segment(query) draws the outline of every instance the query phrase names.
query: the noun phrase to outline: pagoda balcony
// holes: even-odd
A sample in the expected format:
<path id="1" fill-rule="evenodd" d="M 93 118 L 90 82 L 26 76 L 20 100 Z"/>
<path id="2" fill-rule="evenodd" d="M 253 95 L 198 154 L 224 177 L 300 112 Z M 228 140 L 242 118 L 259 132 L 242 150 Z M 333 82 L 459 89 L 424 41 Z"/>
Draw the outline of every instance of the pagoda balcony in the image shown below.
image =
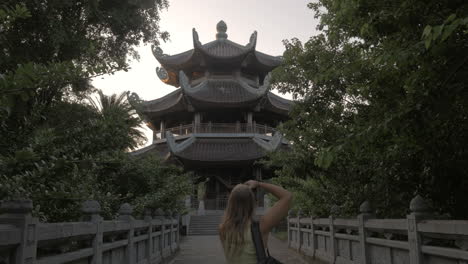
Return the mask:
<path id="1" fill-rule="evenodd" d="M 271 136 L 276 132 L 275 128 L 266 125 L 260 124 L 256 124 L 255 122 L 251 124 L 247 123 L 201 123 L 197 125 L 193 124 L 183 125 L 175 126 L 177 127 L 166 128 L 165 131 L 169 131 L 175 136 L 181 136 L 193 134 L 198 133 L 204 133 L 227 134 L 239 134 L 248 133 L 261 134 Z M 159 139 L 161 134 L 158 130 Z"/>

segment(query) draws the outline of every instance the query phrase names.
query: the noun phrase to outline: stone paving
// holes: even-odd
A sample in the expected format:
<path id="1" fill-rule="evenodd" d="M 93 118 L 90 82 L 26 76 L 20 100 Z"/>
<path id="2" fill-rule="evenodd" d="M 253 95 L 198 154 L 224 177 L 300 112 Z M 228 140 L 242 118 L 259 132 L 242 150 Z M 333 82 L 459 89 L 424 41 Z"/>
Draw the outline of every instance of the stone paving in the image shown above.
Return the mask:
<path id="1" fill-rule="evenodd" d="M 224 257 L 222 248 L 218 236 L 189 236 L 187 237 L 183 237 L 181 242 L 179 254 L 172 260 L 170 264 L 221 264 L 226 263 Z M 304 260 L 305 259 L 291 249 L 287 248 L 286 243 L 270 235 L 268 244 L 270 253 L 278 260 L 285 264 L 302 264 L 311 263 Z"/>

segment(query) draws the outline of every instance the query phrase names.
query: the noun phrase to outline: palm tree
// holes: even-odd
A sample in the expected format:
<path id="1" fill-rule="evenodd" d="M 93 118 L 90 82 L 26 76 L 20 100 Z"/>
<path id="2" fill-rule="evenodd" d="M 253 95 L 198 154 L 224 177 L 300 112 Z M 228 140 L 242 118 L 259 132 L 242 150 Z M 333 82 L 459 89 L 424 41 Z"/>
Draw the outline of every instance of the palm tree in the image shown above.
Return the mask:
<path id="1" fill-rule="evenodd" d="M 128 140 L 124 140 L 122 147 L 131 149 L 135 149 L 144 143 L 146 139 L 144 133 L 141 129 L 143 128 L 143 122 L 136 112 L 135 108 L 128 102 L 128 92 L 123 92 L 119 94 L 113 94 L 109 96 L 105 95 L 102 90 L 98 90 L 98 96 L 94 98 L 88 96 L 88 100 L 91 106 L 100 116 L 107 126 L 115 126 L 116 131 L 124 131 Z"/>

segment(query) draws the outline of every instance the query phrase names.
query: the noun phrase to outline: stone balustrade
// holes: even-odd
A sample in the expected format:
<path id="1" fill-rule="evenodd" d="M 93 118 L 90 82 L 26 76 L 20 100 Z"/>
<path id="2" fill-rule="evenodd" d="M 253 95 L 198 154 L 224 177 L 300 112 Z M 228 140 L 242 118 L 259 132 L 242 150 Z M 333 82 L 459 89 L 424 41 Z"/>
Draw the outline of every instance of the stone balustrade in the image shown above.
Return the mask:
<path id="1" fill-rule="evenodd" d="M 136 219 L 132 216 L 133 210 L 132 206 L 126 203 L 121 205 L 117 219 L 108 221 L 100 217 L 101 207 L 97 201 L 85 201 L 82 205 L 82 218 L 80 222 L 49 223 L 42 223 L 36 218 L 31 215 L 33 205 L 31 200 L 15 200 L 11 201 L 3 201 L 0 207 L 0 264 L 38 264 L 71 263 L 75 264 L 88 263 L 98 264 L 105 263 L 120 264 L 148 263 L 146 264 L 167 263 L 179 249 L 179 216 L 174 213 L 160 210 L 146 210 L 144 219 L 140 220 Z"/>
<path id="2" fill-rule="evenodd" d="M 194 133 L 255 133 L 259 134 L 272 135 L 275 133 L 276 129 L 266 125 L 254 123 L 250 124 L 246 123 L 213 123 L 201 123 L 197 125 L 193 124 L 181 125 L 169 128 L 165 128 L 165 131 L 170 131 L 176 136 L 188 135 Z M 159 131 L 155 133 L 159 133 Z"/>
<path id="3" fill-rule="evenodd" d="M 360 207 L 360 214 L 354 219 L 348 219 L 336 218 L 336 208 L 332 208 L 329 218 L 316 218 L 312 216 L 306 216 L 300 211 L 295 214 L 290 213 L 288 217 L 288 245 L 306 256 L 329 263 L 369 264 L 373 263 L 386 264 L 452 264 L 468 263 L 468 221 L 456 220 L 433 220 L 427 203 L 418 195 L 410 202 L 410 214 L 404 219 L 375 219 L 370 203 L 364 202 Z"/>

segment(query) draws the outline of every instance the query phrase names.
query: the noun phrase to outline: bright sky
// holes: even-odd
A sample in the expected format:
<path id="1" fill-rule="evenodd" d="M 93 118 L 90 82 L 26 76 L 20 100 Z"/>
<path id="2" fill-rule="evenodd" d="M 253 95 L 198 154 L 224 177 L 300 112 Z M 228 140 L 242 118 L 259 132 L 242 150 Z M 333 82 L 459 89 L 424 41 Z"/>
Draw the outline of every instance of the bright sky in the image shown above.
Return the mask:
<path id="1" fill-rule="evenodd" d="M 277 0 L 170 0 L 170 7 L 162 13 L 160 24 L 161 29 L 170 32 L 170 40 L 160 46 L 165 53 L 171 55 L 183 52 L 193 48 L 192 33 L 192 28 L 196 28 L 202 44 L 215 40 L 216 24 L 221 20 L 226 21 L 228 39 L 243 45 L 247 44 L 254 29 L 258 32 L 256 50 L 275 56 L 282 55 L 284 51 L 282 40 L 296 37 L 302 41 L 306 41 L 310 36 L 315 35 L 317 22 L 314 18 L 313 11 L 307 8 L 307 4 L 311 0 L 295 0 L 289 1 Z M 138 49 L 141 59 L 131 63 L 131 69 L 127 72 L 118 72 L 112 75 L 97 78 L 93 80 L 93 85 L 107 94 L 119 93 L 123 91 L 135 92 L 144 100 L 152 100 L 163 96 L 176 89 L 161 82 L 155 73 L 155 69 L 159 64 L 152 54 L 150 46 L 141 45 Z M 151 130 L 147 128 L 145 132 L 148 139 L 147 146 L 152 141 Z M 282 96 L 290 98 L 287 94 Z"/>

